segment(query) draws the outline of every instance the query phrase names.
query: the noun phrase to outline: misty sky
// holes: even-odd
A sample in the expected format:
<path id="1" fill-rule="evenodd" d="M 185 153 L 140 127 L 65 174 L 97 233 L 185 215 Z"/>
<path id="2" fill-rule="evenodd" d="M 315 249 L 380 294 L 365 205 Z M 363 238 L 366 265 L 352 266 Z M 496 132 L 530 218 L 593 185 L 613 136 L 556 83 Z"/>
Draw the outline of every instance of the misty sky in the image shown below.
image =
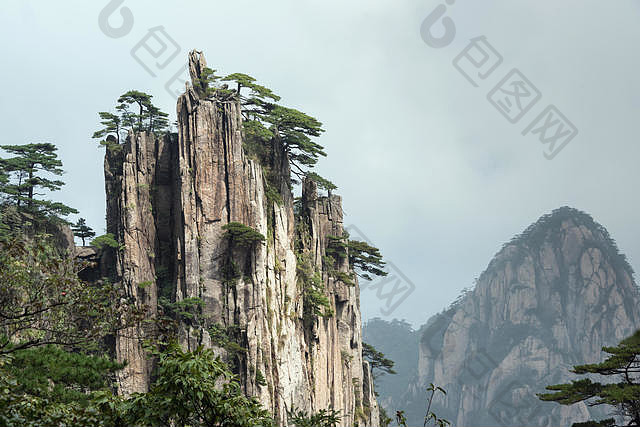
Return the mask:
<path id="1" fill-rule="evenodd" d="M 134 14 L 133 28 L 120 38 L 110 38 L 101 31 L 97 17 L 109 1 L 2 0 L 0 19 L 1 82 L 0 111 L 2 127 L 1 145 L 47 141 L 59 145 L 68 183 L 57 198 L 76 208 L 101 235 L 104 230 L 103 152 L 90 137 L 98 127 L 97 112 L 111 109 L 119 95 L 132 88 L 153 94 L 156 103 L 175 117 L 175 100 L 164 87 L 185 62 L 188 49 L 203 49 L 210 66 L 225 74 L 244 71 L 282 96 L 282 102 L 311 114 L 323 122 L 327 132 L 320 139 L 329 156 L 320 162 L 317 171 L 337 184 L 344 201 L 345 225 L 356 225 L 417 288 L 391 315 L 382 315 L 385 304 L 371 289 L 362 290 L 363 317 L 404 318 L 418 326 L 453 301 L 462 288 L 471 286 L 503 243 L 544 214 L 565 204 L 586 211 L 608 229 L 635 269 L 640 271 L 640 234 L 638 180 L 640 97 L 638 43 L 640 39 L 640 4 L 637 0 L 597 1 L 458 1 L 446 11 L 458 30 L 452 44 L 438 49 L 427 46 L 420 36 L 420 24 L 442 1 L 283 1 L 216 0 L 171 2 L 127 0 L 122 4 Z M 487 99 L 487 94 L 515 67 L 542 93 L 539 102 L 516 124 L 511 124 Z M 536 136 L 520 134 L 550 104 L 554 104 L 579 130 L 579 134 L 552 160 L 544 159 L 545 148 Z M 452 61 L 477 36 L 483 36 L 504 59 L 498 68 L 475 88 L 454 67 Z M 145 50 L 135 50 L 154 78 L 130 53 L 152 28 L 160 26 L 178 45 L 179 55 L 162 68 L 167 56 L 153 60 Z M 118 12 L 109 21 L 115 28 L 123 22 Z M 433 33 L 439 38 L 441 25 Z"/>

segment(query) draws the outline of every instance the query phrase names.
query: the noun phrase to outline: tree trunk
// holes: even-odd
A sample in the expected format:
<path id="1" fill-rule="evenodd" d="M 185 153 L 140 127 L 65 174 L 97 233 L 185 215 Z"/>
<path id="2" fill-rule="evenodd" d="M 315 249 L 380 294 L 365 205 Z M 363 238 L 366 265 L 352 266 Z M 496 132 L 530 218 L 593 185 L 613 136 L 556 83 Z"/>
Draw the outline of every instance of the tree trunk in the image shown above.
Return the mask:
<path id="1" fill-rule="evenodd" d="M 34 166 L 33 164 L 29 170 L 29 177 L 28 202 L 28 207 L 31 208 L 32 206 L 34 187 L 34 186 L 32 182 L 33 176 L 33 170 Z"/>

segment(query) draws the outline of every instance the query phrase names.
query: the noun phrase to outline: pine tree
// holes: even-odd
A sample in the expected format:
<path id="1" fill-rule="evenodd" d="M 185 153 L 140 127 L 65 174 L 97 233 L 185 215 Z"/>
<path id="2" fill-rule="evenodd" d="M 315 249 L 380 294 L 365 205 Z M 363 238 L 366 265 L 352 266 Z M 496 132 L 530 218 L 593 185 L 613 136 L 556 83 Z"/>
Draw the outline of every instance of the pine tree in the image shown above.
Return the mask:
<path id="1" fill-rule="evenodd" d="M 76 210 L 61 203 L 38 198 L 40 190 L 53 191 L 59 190 L 65 183 L 59 180 L 53 180 L 43 177 L 41 173 L 47 173 L 58 176 L 63 175 L 62 163 L 56 156 L 57 147 L 49 142 L 23 145 L 6 145 L 0 146 L 5 151 L 15 155 L 15 157 L 0 160 L 2 167 L 6 174 L 0 189 L 17 208 L 20 213 L 32 216 L 65 216 L 72 213 L 77 213 Z"/>
<path id="2" fill-rule="evenodd" d="M 353 240 L 349 240 L 347 245 L 348 249 L 350 266 L 356 270 L 359 276 L 367 280 L 372 280 L 372 275 L 382 277 L 387 276 L 388 273 L 383 270 L 385 263 L 379 250 L 379 249 L 365 242 Z"/>
<path id="3" fill-rule="evenodd" d="M 640 372 L 640 331 L 636 331 L 631 337 L 624 340 L 616 347 L 602 347 L 603 351 L 611 355 L 603 362 L 599 363 L 574 366 L 571 372 L 578 374 L 595 374 L 607 377 L 618 376 L 620 381 L 607 383 L 593 382 L 589 379 L 574 380 L 570 383 L 547 386 L 546 389 L 556 393 L 537 394 L 542 401 L 554 401 L 564 405 L 568 405 L 585 401 L 590 406 L 608 405 L 617 408 L 621 415 L 631 422 L 624 425 L 640 426 L 640 382 L 637 377 Z M 576 424 L 572 426 L 593 427 L 605 426 L 612 427 L 617 425 L 614 419 L 607 419 L 599 422 L 591 421 L 587 423 Z"/>
<path id="4" fill-rule="evenodd" d="M 217 70 L 212 69 L 206 66 L 202 71 L 202 72 L 199 78 L 195 83 L 195 89 L 199 96 L 206 99 L 223 95 L 223 94 L 219 85 L 220 76 L 216 74 Z M 230 94 L 231 91 L 227 90 L 224 94 Z"/>
<path id="5" fill-rule="evenodd" d="M 383 353 L 377 350 L 371 345 L 364 342 L 362 343 L 363 347 L 362 354 L 363 358 L 369 362 L 372 371 L 376 370 L 380 371 L 377 374 L 374 372 L 374 377 L 384 374 L 395 374 L 397 373 L 393 370 L 394 362 L 386 357 Z"/>
<path id="6" fill-rule="evenodd" d="M 115 109 L 117 113 L 105 112 L 99 112 L 102 128 L 95 132 L 91 137 L 95 139 L 100 139 L 100 144 L 110 149 L 117 149 L 126 135 L 127 131 L 155 133 L 159 134 L 167 131 L 169 124 L 168 114 L 162 111 L 151 102 L 152 96 L 143 92 L 135 90 L 130 90 L 119 97 Z M 137 113 L 130 110 L 133 105 L 137 111 Z"/>
<path id="7" fill-rule="evenodd" d="M 82 245 L 85 246 L 85 239 L 93 238 L 96 234 L 91 227 L 87 226 L 84 218 L 79 218 L 77 222 L 72 226 L 72 230 L 75 236 L 82 240 Z"/>
<path id="8" fill-rule="evenodd" d="M 330 181 L 326 179 L 314 172 L 307 172 L 305 177 L 316 183 L 317 187 L 320 189 L 325 189 L 329 194 L 338 187 Z"/>
<path id="9" fill-rule="evenodd" d="M 242 73 L 234 73 L 222 78 L 216 75 L 214 70 L 206 68 L 195 84 L 197 92 L 202 96 L 227 99 L 230 92 L 241 101 L 243 115 L 246 147 L 267 169 L 276 157 L 274 151 L 281 144 L 292 167 L 292 172 L 299 180 L 303 180 L 308 173 L 308 169 L 314 167 L 320 157 L 326 156 L 323 147 L 312 139 L 320 136 L 324 129 L 318 120 L 298 110 L 277 104 L 282 99 L 270 89 L 257 83 L 255 77 Z M 312 177 L 321 185 L 326 185 L 327 190 L 336 189 L 334 184 L 314 173 Z M 218 85 L 218 80 L 236 83 L 236 89 L 233 91 Z M 271 182 L 271 186 L 278 187 L 277 183 Z"/>
<path id="10" fill-rule="evenodd" d="M 168 113 L 163 112 L 157 107 L 150 103 L 147 110 L 147 115 L 148 121 L 147 132 L 152 133 L 157 132 L 161 132 L 167 129 L 169 125 Z"/>
<path id="11" fill-rule="evenodd" d="M 243 101 L 243 105 L 248 106 L 259 107 L 269 100 L 278 102 L 281 98 L 272 92 L 272 90 L 256 83 L 256 79 L 246 74 L 240 73 L 233 73 L 223 78 L 222 81 L 233 81 L 237 84 L 236 95 Z M 250 91 L 248 96 L 242 96 L 242 88 L 248 88 Z"/>
<path id="12" fill-rule="evenodd" d="M 103 140 L 99 143 L 106 146 L 110 149 L 107 137 L 115 135 L 115 141 L 118 146 L 120 143 L 120 136 L 123 129 L 123 121 L 120 116 L 112 113 L 106 112 L 99 112 L 100 119 L 102 120 L 101 123 L 104 127 L 94 133 L 92 137 L 97 139 L 101 139 Z"/>
<path id="13" fill-rule="evenodd" d="M 383 270 L 386 264 L 384 261 L 379 249 L 365 242 L 354 240 L 349 240 L 349 234 L 345 231 L 342 236 L 328 236 L 328 241 L 326 251 L 326 255 L 334 260 L 334 264 L 348 258 L 349 266 L 361 277 L 367 280 L 372 280 L 372 275 L 380 277 L 388 276 L 387 272 Z"/>
<path id="14" fill-rule="evenodd" d="M 151 104 L 151 100 L 152 96 L 143 92 L 135 90 L 130 90 L 125 93 L 118 98 L 117 102 L 122 105 L 123 104 L 129 105 L 134 104 L 138 107 L 140 113 L 136 115 L 137 123 L 137 127 L 135 127 L 135 131 L 141 131 L 144 129 L 143 124 L 143 120 L 146 118 L 149 107 Z"/>
<path id="15" fill-rule="evenodd" d="M 263 121 L 271 125 L 270 129 L 272 130 L 274 137 L 282 143 L 288 156 L 290 164 L 293 168 L 292 171 L 298 178 L 302 180 L 306 173 L 305 168 L 309 168 L 313 167 L 321 156 L 326 156 L 323 147 L 311 139 L 311 137 L 319 137 L 323 131 L 322 124 L 318 120 L 296 109 L 285 107 L 275 104 L 266 104 L 266 109 L 267 113 L 262 116 Z"/>

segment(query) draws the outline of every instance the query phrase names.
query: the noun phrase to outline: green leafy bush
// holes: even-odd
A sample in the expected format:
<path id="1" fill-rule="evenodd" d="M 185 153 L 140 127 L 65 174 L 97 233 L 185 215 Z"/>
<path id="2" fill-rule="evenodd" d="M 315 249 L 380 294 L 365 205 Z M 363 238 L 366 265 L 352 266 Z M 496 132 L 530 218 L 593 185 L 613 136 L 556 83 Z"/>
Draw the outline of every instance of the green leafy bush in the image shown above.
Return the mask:
<path id="1" fill-rule="evenodd" d="M 92 240 L 90 244 L 98 250 L 102 250 L 106 248 L 111 248 L 116 249 L 120 248 L 120 245 L 115 238 L 113 234 L 107 232 L 107 234 L 99 236 Z"/>
<path id="2" fill-rule="evenodd" d="M 288 418 L 289 424 L 298 427 L 336 427 L 340 422 L 341 418 L 338 411 L 332 409 L 328 410 L 324 409 L 314 414 L 309 414 L 308 412 L 295 408 L 288 412 Z"/>
<path id="3" fill-rule="evenodd" d="M 264 236 L 256 230 L 239 222 L 231 222 L 221 227 L 225 232 L 223 237 L 229 240 L 231 246 L 247 247 L 251 247 L 266 240 Z"/>
<path id="4" fill-rule="evenodd" d="M 303 314 L 305 322 L 308 325 L 319 316 L 322 317 L 331 317 L 334 313 L 329 299 L 325 293 L 325 289 L 321 274 L 315 269 L 308 253 L 299 253 L 297 256 L 297 270 L 298 284 L 302 287 L 303 295 Z"/>

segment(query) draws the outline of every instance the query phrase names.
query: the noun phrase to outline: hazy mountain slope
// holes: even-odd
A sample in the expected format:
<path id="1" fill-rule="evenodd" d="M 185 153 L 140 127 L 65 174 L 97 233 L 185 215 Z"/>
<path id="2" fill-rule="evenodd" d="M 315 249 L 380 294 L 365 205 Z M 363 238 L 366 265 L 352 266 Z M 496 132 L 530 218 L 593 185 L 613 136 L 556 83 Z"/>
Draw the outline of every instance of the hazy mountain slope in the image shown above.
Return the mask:
<path id="1" fill-rule="evenodd" d="M 573 379 L 568 369 L 575 364 L 602 360 L 601 346 L 617 343 L 640 327 L 638 308 L 640 299 L 631 268 L 606 230 L 585 213 L 565 207 L 544 216 L 502 248 L 479 278 L 475 287 L 445 311 L 434 317 L 422 328 L 419 346 L 418 377 L 398 401 L 408 413 L 412 425 L 422 425 L 426 384 L 433 382 L 446 388 L 448 396 L 435 402 L 436 413 L 450 420 L 457 426 L 565 426 L 589 418 L 589 409 L 583 403 L 569 407 L 538 401 L 534 394 L 544 391 L 544 386 Z M 389 397 L 382 393 L 381 400 L 386 401 Z"/>
<path id="2" fill-rule="evenodd" d="M 380 394 L 379 402 L 387 411 L 390 416 L 398 403 L 398 399 L 407 391 L 407 384 L 414 380 L 417 374 L 419 333 L 413 329 L 409 323 L 395 319 L 389 322 L 376 317 L 363 325 L 363 341 L 373 346 L 395 362 L 394 369 L 397 373 L 393 375 L 385 374 L 381 375 L 374 371 L 376 378 L 376 391 Z"/>

